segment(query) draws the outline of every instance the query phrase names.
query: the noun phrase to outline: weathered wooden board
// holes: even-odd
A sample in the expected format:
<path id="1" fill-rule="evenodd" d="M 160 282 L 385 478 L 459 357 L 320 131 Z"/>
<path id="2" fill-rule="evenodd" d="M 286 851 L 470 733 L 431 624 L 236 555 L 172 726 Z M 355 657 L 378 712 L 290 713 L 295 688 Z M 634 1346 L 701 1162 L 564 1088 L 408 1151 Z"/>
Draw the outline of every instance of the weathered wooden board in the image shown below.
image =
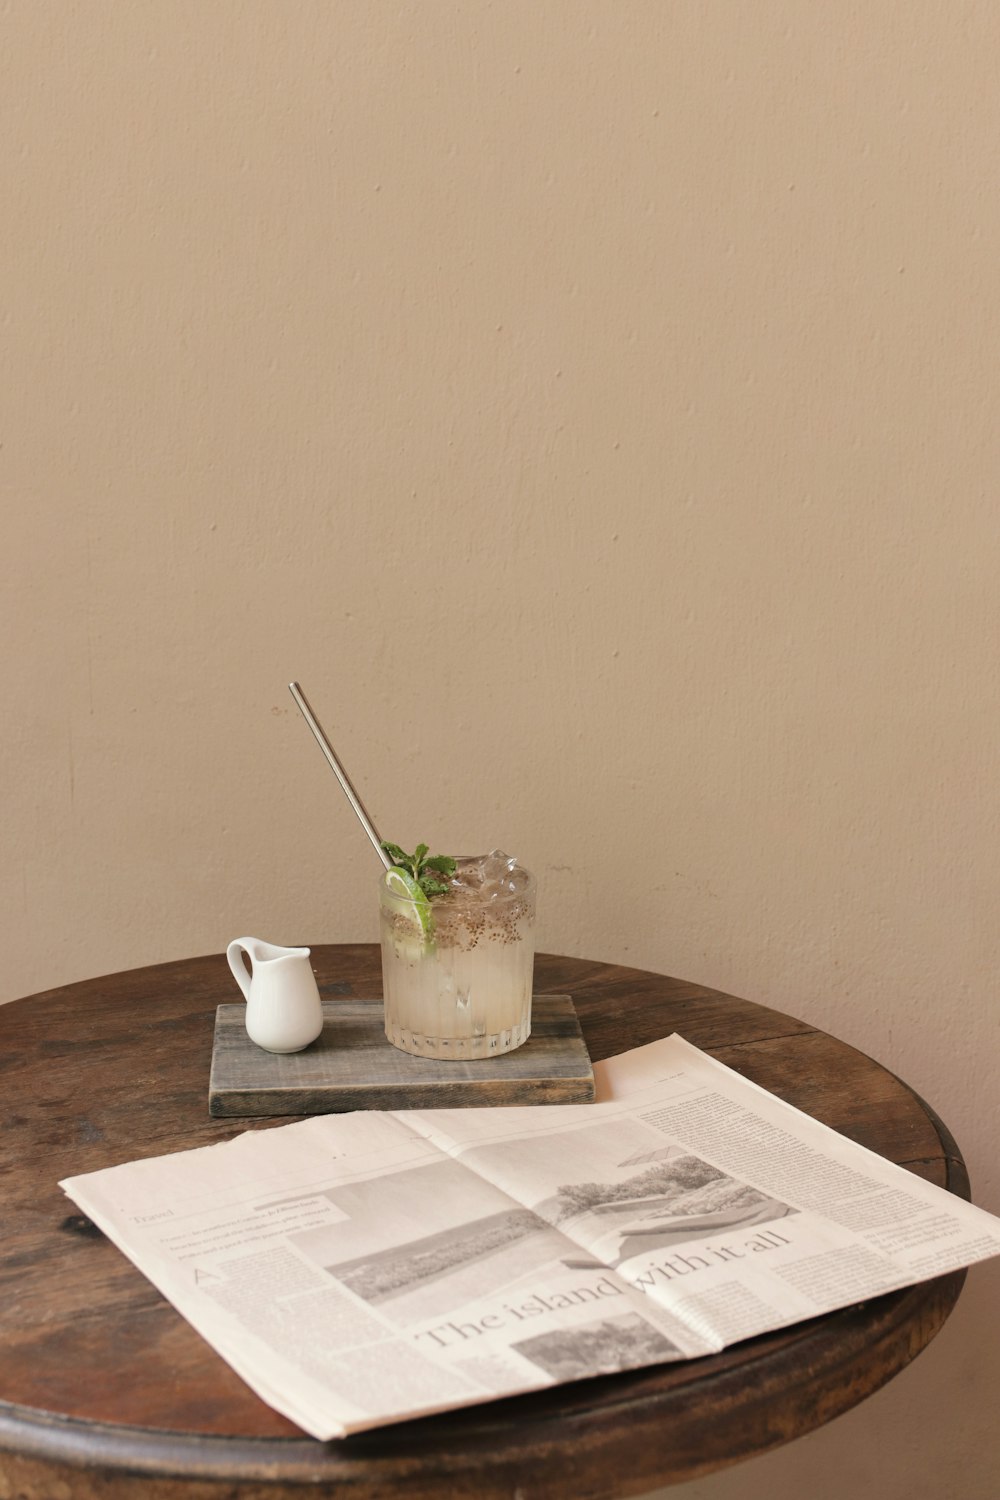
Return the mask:
<path id="1" fill-rule="evenodd" d="M 323 1001 L 324 1029 L 317 1041 L 299 1053 L 282 1055 L 269 1053 L 256 1046 L 246 1034 L 244 1004 L 221 1004 L 217 1009 L 209 1089 L 209 1110 L 212 1117 L 307 1115 L 365 1109 L 397 1109 L 592 1102 L 596 1091 L 592 1066 L 573 1003 L 568 995 L 534 996 L 530 1040 L 513 1051 L 491 1059 L 438 1061 L 409 1055 L 390 1045 L 384 1034 L 382 1005 L 350 999 Z"/>

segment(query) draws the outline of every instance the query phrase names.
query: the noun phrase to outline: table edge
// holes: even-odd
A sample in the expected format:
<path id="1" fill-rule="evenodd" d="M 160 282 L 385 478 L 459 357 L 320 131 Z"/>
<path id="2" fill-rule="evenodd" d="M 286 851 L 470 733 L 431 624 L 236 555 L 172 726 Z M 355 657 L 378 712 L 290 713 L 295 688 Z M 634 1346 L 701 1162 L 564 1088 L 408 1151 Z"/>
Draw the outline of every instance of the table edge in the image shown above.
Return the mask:
<path id="1" fill-rule="evenodd" d="M 387 1482 L 401 1459 L 413 1460 L 415 1446 L 437 1462 L 430 1477 L 438 1484 L 476 1467 L 476 1447 L 483 1447 L 481 1462 L 491 1470 L 500 1468 L 492 1442 L 510 1420 L 510 1406 L 532 1402 L 539 1394 L 578 1393 L 582 1398 L 579 1409 L 559 1416 L 563 1428 L 583 1436 L 589 1425 L 621 1429 L 627 1417 L 628 1445 L 635 1445 L 643 1420 L 669 1430 L 674 1406 L 689 1408 L 700 1381 L 688 1381 L 668 1392 L 647 1389 L 657 1367 L 645 1371 L 581 1381 L 500 1401 L 492 1400 L 438 1416 L 394 1424 L 343 1440 L 323 1442 L 305 1435 L 254 1437 L 175 1432 L 65 1418 L 46 1411 L 0 1402 L 0 1466 L 4 1452 L 66 1465 L 169 1478 L 248 1482 L 273 1480 L 276 1457 L 286 1483 L 349 1478 L 353 1465 L 362 1464 L 373 1495 L 381 1492 L 371 1478 L 372 1464 L 381 1458 Z M 823 1417 L 806 1428 L 806 1432 L 854 1406 L 888 1382 L 914 1359 L 912 1321 L 929 1314 L 919 1355 L 945 1323 L 960 1295 L 968 1272 L 964 1268 L 791 1327 L 802 1329 L 777 1356 L 779 1362 L 806 1360 L 812 1387 L 840 1368 L 846 1377 L 841 1399 L 825 1402 Z M 753 1383 L 752 1366 L 766 1358 L 770 1376 L 775 1374 L 775 1351 L 766 1348 L 770 1333 L 730 1347 L 738 1357 L 728 1370 L 705 1375 L 717 1408 L 727 1396 L 738 1404 Z M 531 1462 L 533 1453 L 550 1445 L 549 1416 L 540 1413 L 535 1431 L 529 1410 L 519 1426 L 518 1462 Z M 852 1360 L 862 1349 L 867 1357 L 876 1349 L 887 1356 L 859 1389 Z M 715 1460 L 671 1473 L 671 1484 L 719 1469 Z M 768 1451 L 789 1439 L 779 1436 L 743 1450 L 734 1462 Z M 831 1318 L 840 1321 L 847 1336 L 831 1347 L 828 1335 Z M 448 1427 L 462 1421 L 462 1444 L 448 1445 Z M 396 1432 L 408 1434 L 406 1454 L 394 1452 Z M 800 1406 L 805 1388 L 801 1382 L 790 1393 Z M 879 1308 L 873 1340 L 870 1312 Z M 585 1398 L 588 1387 L 595 1387 L 593 1402 Z M 623 1387 L 617 1400 L 613 1395 L 615 1383 Z"/>

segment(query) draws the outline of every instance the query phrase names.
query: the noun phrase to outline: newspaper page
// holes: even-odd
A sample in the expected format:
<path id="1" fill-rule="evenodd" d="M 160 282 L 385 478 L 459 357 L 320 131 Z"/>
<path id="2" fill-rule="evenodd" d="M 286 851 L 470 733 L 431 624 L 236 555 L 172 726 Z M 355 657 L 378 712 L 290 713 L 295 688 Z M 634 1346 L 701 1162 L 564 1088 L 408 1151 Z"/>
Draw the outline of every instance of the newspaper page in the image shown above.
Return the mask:
<path id="1" fill-rule="evenodd" d="M 710 1353 L 739 1340 L 1000 1254 L 1000 1221 L 867 1151 L 758 1088 L 676 1036 L 596 1066 L 601 1102 L 585 1105 L 353 1113 L 247 1132 L 225 1143 L 126 1164 L 66 1180 L 60 1185 L 263 1399 L 319 1439 L 582 1378 Z"/>

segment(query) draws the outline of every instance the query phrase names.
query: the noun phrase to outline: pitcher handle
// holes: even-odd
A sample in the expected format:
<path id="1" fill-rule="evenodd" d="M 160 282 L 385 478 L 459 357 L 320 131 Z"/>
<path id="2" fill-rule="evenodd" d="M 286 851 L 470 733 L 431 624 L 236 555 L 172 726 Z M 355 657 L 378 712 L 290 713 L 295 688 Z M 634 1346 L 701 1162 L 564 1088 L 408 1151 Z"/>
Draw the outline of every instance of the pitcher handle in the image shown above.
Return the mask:
<path id="1" fill-rule="evenodd" d="M 243 953 L 253 962 L 253 949 L 257 940 L 251 937 L 242 937 L 229 943 L 226 954 L 230 969 L 243 994 L 245 1000 L 249 1002 L 251 977 L 243 960 Z"/>

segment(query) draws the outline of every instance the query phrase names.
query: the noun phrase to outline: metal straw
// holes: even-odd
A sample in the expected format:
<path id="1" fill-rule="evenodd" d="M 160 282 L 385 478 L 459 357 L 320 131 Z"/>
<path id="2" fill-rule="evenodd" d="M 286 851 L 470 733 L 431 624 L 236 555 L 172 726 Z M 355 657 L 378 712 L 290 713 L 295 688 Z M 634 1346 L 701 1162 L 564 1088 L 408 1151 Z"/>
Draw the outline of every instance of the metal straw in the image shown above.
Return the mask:
<path id="1" fill-rule="evenodd" d="M 289 690 L 331 767 L 335 773 L 351 805 L 386 869 L 392 868 L 393 861 L 382 848 L 379 834 L 366 811 L 347 774 L 329 742 L 298 683 L 293 681 L 289 685 Z"/>

